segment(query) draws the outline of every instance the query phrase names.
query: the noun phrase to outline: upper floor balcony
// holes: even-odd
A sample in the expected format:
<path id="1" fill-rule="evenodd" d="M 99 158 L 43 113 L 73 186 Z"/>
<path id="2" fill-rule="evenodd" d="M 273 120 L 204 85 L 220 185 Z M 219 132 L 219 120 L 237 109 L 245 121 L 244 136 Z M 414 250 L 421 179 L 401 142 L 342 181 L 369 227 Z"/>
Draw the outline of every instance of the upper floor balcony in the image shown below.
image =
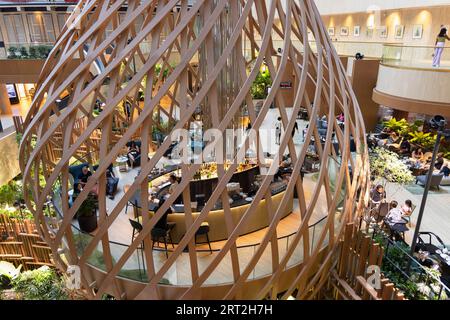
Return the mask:
<path id="1" fill-rule="evenodd" d="M 432 115 L 435 114 L 441 114 L 445 116 L 450 116 L 450 92 L 448 89 L 450 85 L 450 47 L 444 48 L 443 47 L 439 67 L 433 67 L 433 61 L 436 48 L 433 46 L 415 46 L 393 45 L 388 44 L 384 46 L 378 77 L 377 85 L 374 91 L 373 97 L 374 101 L 382 105 L 388 106 L 402 111 Z"/>

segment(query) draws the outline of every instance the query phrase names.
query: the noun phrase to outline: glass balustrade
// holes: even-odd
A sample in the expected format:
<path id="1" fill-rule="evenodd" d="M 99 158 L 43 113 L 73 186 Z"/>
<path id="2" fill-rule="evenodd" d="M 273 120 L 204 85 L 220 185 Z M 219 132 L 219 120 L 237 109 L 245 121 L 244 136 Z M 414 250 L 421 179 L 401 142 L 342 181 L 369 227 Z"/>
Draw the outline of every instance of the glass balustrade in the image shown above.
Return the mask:
<path id="1" fill-rule="evenodd" d="M 408 46 L 387 44 L 383 46 L 382 64 L 389 66 L 401 67 L 406 68 L 429 69 L 433 68 L 433 56 L 435 53 L 435 46 Z M 440 67 L 434 69 L 441 69 L 445 70 L 450 69 L 450 47 L 443 48 Z"/>

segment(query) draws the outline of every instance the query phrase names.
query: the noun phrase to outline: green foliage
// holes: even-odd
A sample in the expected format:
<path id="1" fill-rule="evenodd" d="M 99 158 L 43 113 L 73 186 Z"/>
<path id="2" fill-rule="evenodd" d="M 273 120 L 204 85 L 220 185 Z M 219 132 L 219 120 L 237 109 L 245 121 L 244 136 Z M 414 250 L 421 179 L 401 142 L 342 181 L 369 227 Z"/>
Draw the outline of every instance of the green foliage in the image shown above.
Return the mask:
<path id="1" fill-rule="evenodd" d="M 415 180 L 412 174 L 407 165 L 400 160 L 398 155 L 395 153 L 383 148 L 376 148 L 370 156 L 370 162 L 371 174 L 377 178 L 382 178 L 392 183 L 407 184 L 411 183 Z"/>
<path id="2" fill-rule="evenodd" d="M 39 45 L 37 46 L 30 46 L 27 51 L 27 47 L 9 47 L 8 50 L 8 59 L 46 59 L 51 51 L 52 47 L 47 45 Z"/>
<path id="3" fill-rule="evenodd" d="M 22 133 L 18 132 L 16 132 L 16 141 L 18 145 L 20 145 L 23 135 Z"/>
<path id="4" fill-rule="evenodd" d="M 392 130 L 398 134 L 403 134 L 408 130 L 409 126 L 409 125 L 406 119 L 396 120 L 396 118 L 392 118 L 388 121 L 384 122 L 384 126 Z"/>
<path id="5" fill-rule="evenodd" d="M 68 296 L 63 281 L 55 271 L 47 266 L 44 266 L 36 270 L 28 271 L 22 273 L 12 281 L 13 289 L 26 300 L 67 300 Z"/>
<path id="6" fill-rule="evenodd" d="M 7 289 L 11 287 L 11 286 L 12 281 L 20 274 L 21 265 L 17 269 L 12 263 L 4 261 L 0 261 L 0 289 Z"/>
<path id="7" fill-rule="evenodd" d="M 38 59 L 39 55 L 38 51 L 37 51 L 36 47 L 32 46 L 29 49 L 29 58 L 32 59 Z"/>
<path id="8" fill-rule="evenodd" d="M 254 99 L 263 99 L 267 98 L 267 88 L 271 86 L 272 85 L 272 81 L 270 73 L 268 69 L 264 70 L 266 71 L 260 71 L 257 76 L 251 87 L 251 92 L 253 100 Z"/>
<path id="9" fill-rule="evenodd" d="M 29 57 L 27 49 L 24 47 L 20 47 L 19 51 L 20 55 L 20 58 L 23 59 L 27 59 Z"/>
<path id="10" fill-rule="evenodd" d="M 430 150 L 428 149 L 432 149 L 436 141 L 437 137 L 437 135 L 430 132 L 426 133 L 417 131 L 413 132 L 410 132 L 409 135 L 411 137 L 409 141 L 412 143 L 418 144 L 419 145 L 425 149 Z"/>
<path id="11" fill-rule="evenodd" d="M 15 179 L 1 186 L 0 187 L 0 205 L 13 205 L 15 201 L 20 199 L 23 198 L 23 188 L 22 181 L 19 180 L 21 179 Z"/>
<path id="12" fill-rule="evenodd" d="M 80 206 L 78 210 L 78 216 L 90 217 L 96 214 L 96 210 L 98 207 L 98 201 L 97 197 L 93 194 L 89 194 L 87 197 Z"/>
<path id="13" fill-rule="evenodd" d="M 415 261 L 411 265 L 410 274 L 409 278 L 399 270 L 406 271 L 410 260 L 409 253 L 411 249 L 409 245 L 403 242 L 395 242 L 388 245 L 388 238 L 386 234 L 382 232 L 377 232 L 373 237 L 374 242 L 378 243 L 384 250 L 384 255 L 381 270 L 385 277 L 395 284 L 395 287 L 403 292 L 406 298 L 412 300 L 429 300 L 438 299 L 438 295 L 440 290 L 439 281 L 441 275 L 439 271 L 424 267 L 420 267 Z M 446 299 L 445 293 L 441 293 L 441 299 Z"/>
<path id="14" fill-rule="evenodd" d="M 17 59 L 18 57 L 17 53 L 18 49 L 15 47 L 9 47 L 7 51 L 8 51 L 8 59 Z"/>
<path id="15" fill-rule="evenodd" d="M 48 56 L 52 48 L 51 46 L 39 45 L 41 46 L 37 46 L 37 51 L 39 60 L 40 59 L 46 59 Z"/>

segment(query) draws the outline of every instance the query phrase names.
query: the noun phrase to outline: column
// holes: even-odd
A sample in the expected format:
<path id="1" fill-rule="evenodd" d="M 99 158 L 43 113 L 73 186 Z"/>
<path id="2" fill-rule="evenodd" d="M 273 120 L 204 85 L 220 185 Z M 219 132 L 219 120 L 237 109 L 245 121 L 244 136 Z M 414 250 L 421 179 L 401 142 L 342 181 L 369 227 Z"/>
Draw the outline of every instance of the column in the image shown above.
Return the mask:
<path id="1" fill-rule="evenodd" d="M 0 83 L 0 113 L 3 114 L 10 114 L 12 113 L 11 108 L 11 106 L 6 86 L 4 83 Z"/>

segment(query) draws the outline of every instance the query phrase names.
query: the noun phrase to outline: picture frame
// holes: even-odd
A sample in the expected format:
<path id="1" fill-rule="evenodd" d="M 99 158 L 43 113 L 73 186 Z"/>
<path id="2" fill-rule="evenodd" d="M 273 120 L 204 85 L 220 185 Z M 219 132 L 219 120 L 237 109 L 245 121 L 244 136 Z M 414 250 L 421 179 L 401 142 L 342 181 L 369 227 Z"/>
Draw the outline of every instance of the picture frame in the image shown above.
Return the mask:
<path id="1" fill-rule="evenodd" d="M 380 26 L 378 29 L 378 33 L 380 38 L 387 38 L 388 36 L 388 30 L 386 26 Z"/>
<path id="2" fill-rule="evenodd" d="M 348 36 L 349 34 L 349 27 L 345 26 L 344 26 L 342 27 L 341 27 L 340 31 L 340 35 L 343 36 Z"/>
<path id="3" fill-rule="evenodd" d="M 354 26 L 354 31 L 353 33 L 354 37 L 359 37 L 361 32 L 361 27 L 359 26 Z"/>
<path id="4" fill-rule="evenodd" d="M 423 35 L 423 26 L 422 24 L 418 24 L 413 26 L 412 38 L 415 39 L 422 39 Z"/>
<path id="5" fill-rule="evenodd" d="M 334 36 L 335 34 L 335 28 L 334 27 L 330 27 L 329 26 L 328 31 L 329 36 Z"/>
<path id="6" fill-rule="evenodd" d="M 396 24 L 395 29 L 394 35 L 395 39 L 403 39 L 404 35 L 404 31 L 405 29 L 404 25 L 397 25 Z"/>

